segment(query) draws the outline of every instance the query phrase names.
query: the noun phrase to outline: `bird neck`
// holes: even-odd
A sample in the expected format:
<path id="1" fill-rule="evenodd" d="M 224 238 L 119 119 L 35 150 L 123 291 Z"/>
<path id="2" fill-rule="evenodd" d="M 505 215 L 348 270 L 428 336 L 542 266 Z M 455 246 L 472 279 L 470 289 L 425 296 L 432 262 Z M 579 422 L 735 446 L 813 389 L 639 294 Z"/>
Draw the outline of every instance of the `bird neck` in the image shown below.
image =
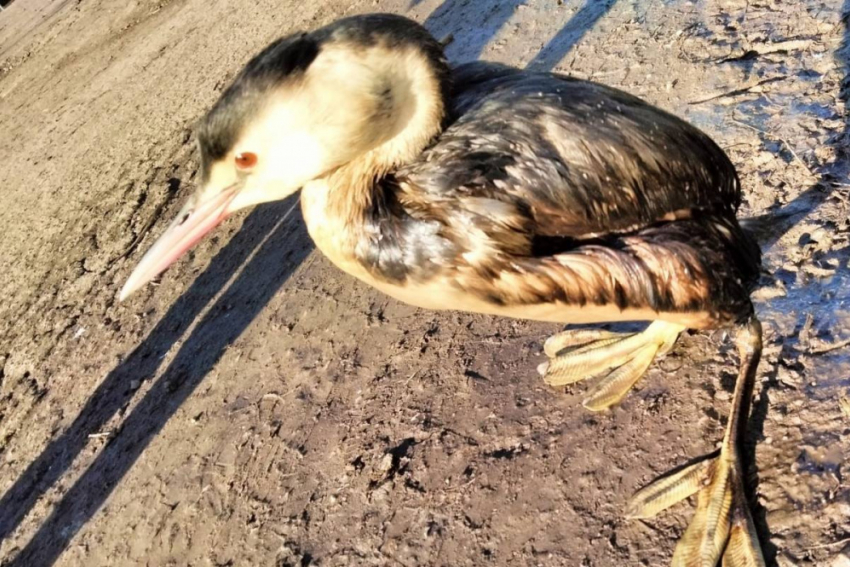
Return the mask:
<path id="1" fill-rule="evenodd" d="M 328 214 L 353 223 L 372 207 L 376 198 L 376 188 L 385 177 L 399 168 L 414 161 L 433 141 L 441 133 L 447 112 L 448 81 L 449 71 L 443 60 L 436 60 L 419 51 L 411 51 L 398 58 L 386 74 L 386 81 L 390 86 L 392 94 L 395 135 L 335 170 L 324 178 L 327 191 Z"/>

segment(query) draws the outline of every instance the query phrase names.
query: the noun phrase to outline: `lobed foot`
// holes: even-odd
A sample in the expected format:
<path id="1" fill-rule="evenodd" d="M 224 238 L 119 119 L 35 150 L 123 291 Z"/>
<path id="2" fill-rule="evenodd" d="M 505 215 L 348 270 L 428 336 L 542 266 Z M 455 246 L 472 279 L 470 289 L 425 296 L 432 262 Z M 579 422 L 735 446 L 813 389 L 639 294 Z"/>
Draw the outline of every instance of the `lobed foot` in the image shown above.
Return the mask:
<path id="1" fill-rule="evenodd" d="M 642 332 L 632 333 L 619 333 L 595 329 L 567 330 L 551 337 L 544 343 L 544 351 L 551 360 L 537 368 L 548 385 L 562 386 L 593 377 L 603 375 L 602 379 L 593 387 L 583 404 L 588 410 L 599 411 L 606 409 L 619 402 L 645 372 L 657 356 L 666 354 L 673 346 L 680 333 L 684 330 L 683 326 L 656 320 Z"/>
<path id="2" fill-rule="evenodd" d="M 736 338 L 741 359 L 741 363 L 730 415 L 722 445 L 719 452 L 661 478 L 639 491 L 629 505 L 627 516 L 634 518 L 650 517 L 692 494 L 698 494 L 696 511 L 688 528 L 677 546 L 673 559 L 673 567 L 715 567 L 722 556 L 723 567 L 759 567 L 765 564 L 745 495 L 740 454 L 740 442 L 746 429 L 752 395 L 762 347 L 762 330 L 758 320 L 753 316 L 739 326 Z"/>
<path id="3" fill-rule="evenodd" d="M 637 492 L 630 503 L 626 513 L 629 519 L 647 518 L 698 492 L 697 509 L 689 526 L 676 548 L 672 565 L 676 567 L 715 567 L 722 556 L 723 567 L 753 567 L 765 565 L 755 529 L 744 492 L 742 469 L 734 450 L 725 448 L 721 451 L 659 479 Z"/>

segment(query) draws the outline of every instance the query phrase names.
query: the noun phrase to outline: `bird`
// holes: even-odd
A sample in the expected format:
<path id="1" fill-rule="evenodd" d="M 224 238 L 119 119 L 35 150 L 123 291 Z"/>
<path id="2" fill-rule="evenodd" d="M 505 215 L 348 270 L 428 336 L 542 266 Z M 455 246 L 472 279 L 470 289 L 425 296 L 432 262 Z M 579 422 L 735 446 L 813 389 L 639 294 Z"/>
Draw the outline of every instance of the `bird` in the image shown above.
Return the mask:
<path id="1" fill-rule="evenodd" d="M 681 332 L 731 328 L 741 359 L 728 422 L 720 449 L 652 482 L 634 494 L 624 514 L 630 518 L 648 518 L 692 495 L 697 495 L 696 513 L 673 552 L 673 566 L 765 565 L 746 494 L 742 448 L 762 345 L 762 332 L 750 296 L 759 279 L 761 255 L 758 243 L 737 218 L 743 191 L 733 163 L 709 136 L 678 117 L 616 88 L 555 73 L 529 71 L 483 61 L 449 65 L 442 44 L 416 21 L 393 14 L 368 14 L 343 18 L 318 29 L 282 36 L 250 59 L 195 128 L 200 158 L 198 188 L 130 275 L 119 295 L 121 301 L 157 276 L 234 211 L 285 198 L 299 191 L 303 220 L 316 247 L 341 270 L 400 301 L 427 309 L 464 311 L 567 325 L 543 343 L 546 361 L 537 370 L 553 389 L 582 380 L 596 379 L 582 405 L 592 411 L 604 411 L 620 401 L 656 359 L 671 351 Z M 599 326 L 626 321 L 646 323 L 640 332 L 618 332 Z"/>

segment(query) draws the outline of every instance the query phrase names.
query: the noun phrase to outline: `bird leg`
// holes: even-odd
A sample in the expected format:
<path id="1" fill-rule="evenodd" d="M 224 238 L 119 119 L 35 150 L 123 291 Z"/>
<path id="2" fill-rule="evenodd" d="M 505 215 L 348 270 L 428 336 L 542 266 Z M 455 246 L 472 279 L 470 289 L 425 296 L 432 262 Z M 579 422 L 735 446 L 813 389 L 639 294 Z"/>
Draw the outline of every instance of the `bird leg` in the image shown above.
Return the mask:
<path id="1" fill-rule="evenodd" d="M 737 341 L 741 359 L 741 366 L 735 390 L 731 413 L 720 450 L 673 473 L 660 478 L 636 493 L 628 507 L 627 516 L 631 518 L 648 518 L 697 492 L 697 507 L 691 523 L 677 546 L 673 559 L 673 567 L 715 567 L 722 555 L 723 567 L 753 567 L 765 565 L 744 490 L 744 470 L 741 458 L 741 445 L 746 427 L 762 344 L 761 324 L 753 317 L 738 330 Z"/>
<path id="2" fill-rule="evenodd" d="M 561 386 L 596 376 L 605 375 L 591 390 L 583 405 L 593 411 L 601 411 L 619 402 L 649 367 L 656 357 L 668 353 L 685 327 L 662 321 L 654 321 L 644 331 L 636 333 L 617 333 L 603 330 L 587 329 L 567 330 L 551 337 L 544 343 L 544 351 L 551 360 L 537 368 L 548 385 Z"/>

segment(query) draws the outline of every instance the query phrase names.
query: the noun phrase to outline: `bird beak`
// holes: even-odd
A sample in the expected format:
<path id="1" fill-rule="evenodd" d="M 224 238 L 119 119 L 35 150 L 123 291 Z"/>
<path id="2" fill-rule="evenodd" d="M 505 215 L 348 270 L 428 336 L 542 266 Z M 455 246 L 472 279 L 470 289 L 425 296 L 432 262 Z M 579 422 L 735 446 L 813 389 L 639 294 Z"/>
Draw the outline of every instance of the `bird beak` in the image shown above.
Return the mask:
<path id="1" fill-rule="evenodd" d="M 194 198 L 190 199 L 164 233 L 147 252 L 129 277 L 119 294 L 119 302 L 123 300 L 161 273 L 208 233 L 228 217 L 231 211 L 229 206 L 238 193 L 238 185 L 233 185 L 198 204 Z"/>

